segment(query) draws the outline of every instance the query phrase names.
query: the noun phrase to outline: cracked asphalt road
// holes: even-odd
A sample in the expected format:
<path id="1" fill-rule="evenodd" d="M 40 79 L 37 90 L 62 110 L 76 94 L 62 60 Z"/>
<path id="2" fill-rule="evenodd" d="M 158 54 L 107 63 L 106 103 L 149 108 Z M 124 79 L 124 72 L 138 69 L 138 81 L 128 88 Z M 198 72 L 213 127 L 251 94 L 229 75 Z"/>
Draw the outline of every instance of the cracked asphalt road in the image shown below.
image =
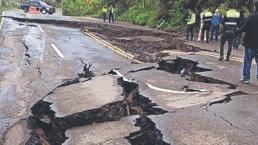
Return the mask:
<path id="1" fill-rule="evenodd" d="M 191 55 L 183 52 L 180 56 L 185 60 L 193 60 L 200 63 L 197 65 L 212 71 L 194 72 L 191 63 L 180 63 L 176 65 L 160 66 L 155 63 L 134 64 L 131 60 L 119 55 L 94 39 L 84 34 L 80 29 L 49 24 L 21 22 L 5 17 L 1 32 L 0 43 L 0 80 L 1 84 L 0 95 L 0 122 L 1 144 L 8 145 L 34 144 L 95 145 L 130 145 L 164 145 L 168 144 L 181 145 L 257 145 L 258 129 L 256 123 L 258 118 L 257 109 L 257 81 L 250 86 L 239 84 L 236 72 L 239 72 L 241 64 L 237 62 L 221 63 L 214 58 L 197 54 Z M 90 69 L 95 75 L 91 78 L 84 78 L 77 74 L 86 73 L 83 69 L 84 65 L 81 61 L 94 64 Z M 76 18 L 57 16 L 36 16 L 41 19 L 76 20 Z M 19 11 L 7 11 L 5 15 L 16 17 L 25 17 Z M 172 59 L 175 63 L 177 54 L 171 50 L 170 55 L 163 59 Z M 144 35 L 144 41 L 148 41 L 148 45 L 157 42 Z M 180 76 L 183 67 L 189 71 L 185 77 Z M 229 88 L 229 84 L 235 84 L 237 88 Z M 139 36 L 133 39 L 143 39 Z M 121 84 L 120 77 L 124 78 Z M 160 69 L 162 66 L 167 69 Z M 135 89 L 135 84 L 139 85 Z M 223 81 L 228 83 L 219 83 Z M 32 20 L 35 16 L 31 16 Z M 97 21 L 94 23 L 102 23 Z M 230 72 L 235 75 L 228 74 Z"/>

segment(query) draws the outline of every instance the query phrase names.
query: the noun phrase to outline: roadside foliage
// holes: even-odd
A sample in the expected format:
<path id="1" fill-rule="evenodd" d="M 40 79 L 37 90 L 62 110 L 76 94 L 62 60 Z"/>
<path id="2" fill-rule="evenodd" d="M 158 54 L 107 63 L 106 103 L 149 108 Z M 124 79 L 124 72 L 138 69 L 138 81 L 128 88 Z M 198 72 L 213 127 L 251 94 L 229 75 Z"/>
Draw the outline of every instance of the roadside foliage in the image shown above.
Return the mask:
<path id="1" fill-rule="evenodd" d="M 243 10 L 248 13 L 253 10 L 253 4 L 254 0 L 63 0 L 62 5 L 62 10 L 65 15 L 80 16 L 91 15 L 89 16 L 102 17 L 102 8 L 105 4 L 106 6 L 113 5 L 116 11 L 115 14 L 116 19 L 130 22 L 135 24 L 142 25 L 164 29 L 166 28 L 170 29 L 172 28 L 176 28 L 185 24 L 185 20 L 187 13 L 186 9 L 191 9 L 195 11 L 197 15 L 204 9 L 209 9 L 213 11 L 217 8 L 219 8 L 223 14 L 225 10 L 225 6 L 228 4 L 238 6 L 239 10 Z"/>

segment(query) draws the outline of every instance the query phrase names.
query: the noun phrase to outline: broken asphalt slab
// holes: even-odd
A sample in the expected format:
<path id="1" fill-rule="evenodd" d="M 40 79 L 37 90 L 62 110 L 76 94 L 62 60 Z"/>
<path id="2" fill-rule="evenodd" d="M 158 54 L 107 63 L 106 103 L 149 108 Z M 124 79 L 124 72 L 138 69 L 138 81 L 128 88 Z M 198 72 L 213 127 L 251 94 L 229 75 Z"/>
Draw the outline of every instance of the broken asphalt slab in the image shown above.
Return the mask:
<path id="1" fill-rule="evenodd" d="M 62 117 L 68 115 L 73 114 L 77 112 L 81 112 L 85 110 L 88 110 L 98 108 L 104 105 L 115 101 L 122 100 L 123 98 L 121 95 L 122 90 L 121 87 L 116 85 L 117 81 L 114 77 L 108 76 L 107 75 L 105 76 L 94 77 L 92 80 L 77 84 L 71 85 L 57 89 L 54 93 L 49 95 L 45 98 L 44 97 L 44 101 L 51 102 L 52 104 L 51 106 L 52 110 L 56 112 L 56 116 L 58 117 Z M 66 107 L 69 105 L 71 107 Z"/>

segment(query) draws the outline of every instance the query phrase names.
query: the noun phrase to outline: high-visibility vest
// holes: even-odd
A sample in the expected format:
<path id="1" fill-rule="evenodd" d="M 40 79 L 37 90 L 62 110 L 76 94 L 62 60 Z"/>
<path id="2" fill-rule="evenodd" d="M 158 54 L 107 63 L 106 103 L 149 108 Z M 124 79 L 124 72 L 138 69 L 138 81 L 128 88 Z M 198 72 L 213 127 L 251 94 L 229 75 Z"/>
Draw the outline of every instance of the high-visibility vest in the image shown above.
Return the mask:
<path id="1" fill-rule="evenodd" d="M 187 23 L 187 25 L 191 25 L 196 23 L 196 15 L 197 14 L 193 13 L 189 16 Z"/>
<path id="2" fill-rule="evenodd" d="M 240 18 L 240 12 L 239 12 L 234 9 L 231 9 L 227 11 L 226 14 L 226 15 L 224 19 L 224 25 L 229 26 L 237 27 L 236 26 L 238 25 L 238 22 Z"/>
<path id="3" fill-rule="evenodd" d="M 108 9 L 105 7 L 103 7 L 103 13 L 107 13 Z"/>
<path id="4" fill-rule="evenodd" d="M 207 11 L 203 13 L 203 21 L 206 22 L 213 20 L 212 19 L 213 14 L 211 12 Z"/>
<path id="5" fill-rule="evenodd" d="M 112 6 L 111 8 L 110 6 L 109 11 L 110 12 L 113 14 L 114 14 L 115 10 Z"/>

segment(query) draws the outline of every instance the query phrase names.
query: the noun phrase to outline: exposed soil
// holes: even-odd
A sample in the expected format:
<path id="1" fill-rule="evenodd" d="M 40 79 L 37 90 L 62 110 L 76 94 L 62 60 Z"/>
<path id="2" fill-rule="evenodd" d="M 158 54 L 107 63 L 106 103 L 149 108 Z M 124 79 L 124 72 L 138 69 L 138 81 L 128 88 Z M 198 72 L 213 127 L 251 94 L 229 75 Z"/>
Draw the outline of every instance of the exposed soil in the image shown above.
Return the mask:
<path id="1" fill-rule="evenodd" d="M 51 24 L 68 27 L 80 28 L 84 31 L 88 31 L 93 33 L 101 38 L 122 49 L 126 52 L 133 54 L 137 59 L 143 62 L 157 62 L 163 57 L 167 56 L 169 54 L 161 53 L 165 50 L 178 50 L 186 52 L 193 52 L 200 51 L 200 48 L 185 44 L 180 35 L 176 33 L 172 33 L 164 32 L 156 30 L 145 29 L 141 29 L 122 27 L 118 25 L 113 25 L 102 23 L 87 22 L 77 21 L 71 21 L 47 19 L 32 19 L 20 18 L 10 17 L 17 21 L 39 23 L 47 24 Z"/>

